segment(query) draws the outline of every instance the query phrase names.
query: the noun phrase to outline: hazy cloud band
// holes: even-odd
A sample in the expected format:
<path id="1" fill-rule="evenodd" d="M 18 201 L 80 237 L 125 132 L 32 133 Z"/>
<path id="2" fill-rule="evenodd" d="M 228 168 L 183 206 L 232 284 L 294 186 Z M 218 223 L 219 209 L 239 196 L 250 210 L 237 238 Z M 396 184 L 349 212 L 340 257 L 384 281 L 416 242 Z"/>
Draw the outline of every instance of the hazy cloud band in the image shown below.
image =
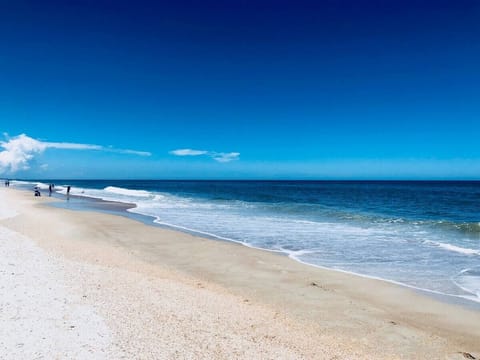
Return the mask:
<path id="1" fill-rule="evenodd" d="M 100 145 L 63 142 L 46 142 L 35 139 L 23 134 L 11 138 L 6 134 L 4 134 L 6 141 L 0 141 L 0 147 L 4 149 L 0 153 L 0 172 L 4 172 L 8 171 L 13 173 L 19 170 L 25 170 L 30 168 L 29 163 L 35 156 L 39 155 L 49 148 L 54 149 L 77 150 L 89 150 L 111 152 L 123 154 L 129 154 L 141 156 L 151 156 L 150 152 L 132 150 L 128 149 L 116 149 L 112 147 L 107 147 Z"/>

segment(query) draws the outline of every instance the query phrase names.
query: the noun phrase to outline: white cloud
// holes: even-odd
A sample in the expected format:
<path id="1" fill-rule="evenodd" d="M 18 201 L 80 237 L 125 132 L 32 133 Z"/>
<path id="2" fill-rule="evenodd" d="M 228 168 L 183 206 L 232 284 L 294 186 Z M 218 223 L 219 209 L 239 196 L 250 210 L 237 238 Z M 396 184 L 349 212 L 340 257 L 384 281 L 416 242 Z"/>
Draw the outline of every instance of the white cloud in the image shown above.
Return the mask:
<path id="1" fill-rule="evenodd" d="M 48 148 L 63 149 L 84 150 L 104 150 L 104 147 L 99 145 L 83 144 L 73 143 L 69 143 L 63 142 L 65 143 L 53 142 L 46 142 L 44 143 Z"/>
<path id="2" fill-rule="evenodd" d="M 170 155 L 171 154 L 178 156 L 195 156 L 204 155 L 208 154 L 208 151 L 199 150 L 185 149 L 178 149 L 176 150 L 170 151 Z"/>
<path id="3" fill-rule="evenodd" d="M 0 142 L 0 145 L 4 150 L 0 152 L 0 170 L 3 171 L 10 170 L 12 173 L 22 169 L 28 169 L 28 163 L 34 156 L 43 152 L 48 147 L 43 143 L 23 134 L 16 137 Z"/>
<path id="4" fill-rule="evenodd" d="M 240 153 L 236 152 L 233 152 L 229 153 L 211 153 L 211 155 L 210 156 L 215 160 L 219 162 L 228 162 L 239 159 Z"/>
<path id="5" fill-rule="evenodd" d="M 126 149 L 105 149 L 104 147 L 103 151 L 110 151 L 122 154 L 128 154 L 142 156 L 151 156 L 152 154 L 151 152 L 141 151 L 132 150 Z"/>
<path id="6" fill-rule="evenodd" d="M 116 149 L 111 147 L 107 147 L 99 145 L 62 142 L 46 142 L 34 139 L 24 134 L 11 138 L 6 134 L 4 134 L 6 141 L 0 141 L 0 148 L 5 149 L 0 152 L 0 172 L 16 172 L 20 170 L 26 170 L 30 167 L 29 163 L 35 156 L 39 155 L 49 148 L 54 149 L 85 150 L 91 150 L 111 152 L 126 154 L 132 154 L 142 156 L 150 156 L 152 153 L 140 151 L 124 149 Z M 48 166 L 46 163 L 42 167 Z"/>
<path id="7" fill-rule="evenodd" d="M 123 154 L 129 154 L 143 156 L 151 156 L 150 152 L 141 151 L 126 149 L 118 149 L 111 147 L 106 147 L 99 145 L 87 144 L 69 143 L 47 142 L 47 147 L 50 148 L 62 149 L 83 150 L 95 150 L 107 152 L 111 152 Z"/>
<path id="8" fill-rule="evenodd" d="M 178 150 L 173 150 L 168 153 L 178 156 L 200 156 L 204 155 L 210 157 L 215 160 L 223 163 L 228 162 L 239 159 L 240 153 L 236 152 L 225 153 L 221 152 L 208 151 L 204 150 L 182 149 L 176 149 Z"/>

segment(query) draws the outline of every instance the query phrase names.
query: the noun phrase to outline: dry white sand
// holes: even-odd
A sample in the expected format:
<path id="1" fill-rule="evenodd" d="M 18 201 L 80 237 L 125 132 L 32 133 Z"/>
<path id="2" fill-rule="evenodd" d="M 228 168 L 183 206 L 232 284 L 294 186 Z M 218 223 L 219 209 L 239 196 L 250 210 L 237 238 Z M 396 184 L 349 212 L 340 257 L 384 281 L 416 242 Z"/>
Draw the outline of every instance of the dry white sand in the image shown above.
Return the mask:
<path id="1" fill-rule="evenodd" d="M 0 359 L 55 359 L 59 358 L 70 359 L 103 359 L 111 339 L 110 331 L 103 320 L 95 311 L 93 307 L 79 301 L 77 294 L 67 285 L 63 262 L 48 255 L 30 239 L 0 225 L 0 321 L 1 325 L 0 340 Z M 11 218 L 18 214 L 14 211 L 10 211 L 4 198 L 0 206 L 0 219 Z"/>
<path id="2" fill-rule="evenodd" d="M 122 217 L 85 212 L 74 212 L 42 206 L 47 199 L 34 199 L 31 195 L 9 189 L 0 189 L 0 260 L 1 318 L 2 324 L 0 358 L 69 358 L 210 359 L 387 359 L 403 358 L 463 359 L 466 352 L 477 358 L 480 353 L 480 313 L 437 302 L 391 284 L 309 267 L 280 256 L 232 244 L 213 241 L 144 225 Z"/>

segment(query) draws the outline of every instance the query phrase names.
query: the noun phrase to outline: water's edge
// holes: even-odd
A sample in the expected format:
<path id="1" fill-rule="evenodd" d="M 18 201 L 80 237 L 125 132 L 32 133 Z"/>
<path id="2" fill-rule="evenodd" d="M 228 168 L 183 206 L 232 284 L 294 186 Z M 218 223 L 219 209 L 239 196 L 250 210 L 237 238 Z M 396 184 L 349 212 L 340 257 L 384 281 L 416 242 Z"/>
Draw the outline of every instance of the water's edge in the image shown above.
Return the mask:
<path id="1" fill-rule="evenodd" d="M 256 250 L 265 251 L 289 258 L 306 266 L 314 267 L 330 271 L 340 272 L 354 276 L 385 282 L 397 286 L 405 287 L 418 293 L 444 303 L 458 305 L 476 311 L 480 311 L 480 303 L 460 296 L 445 294 L 413 286 L 392 280 L 339 269 L 336 269 L 305 262 L 290 256 L 283 252 L 265 248 L 257 247 L 237 241 L 173 225 L 154 221 L 157 219 L 153 216 L 135 213 L 127 210 L 134 208 L 134 204 L 125 203 L 117 201 L 108 201 L 100 199 L 75 196 L 69 197 L 75 201 L 66 201 L 66 196 L 53 192 L 52 197 L 62 201 L 55 201 L 47 203 L 46 206 L 77 211 L 90 211 L 125 217 L 132 220 L 137 221 L 145 225 L 176 231 L 199 237 L 217 241 L 223 241 L 245 246 Z"/>

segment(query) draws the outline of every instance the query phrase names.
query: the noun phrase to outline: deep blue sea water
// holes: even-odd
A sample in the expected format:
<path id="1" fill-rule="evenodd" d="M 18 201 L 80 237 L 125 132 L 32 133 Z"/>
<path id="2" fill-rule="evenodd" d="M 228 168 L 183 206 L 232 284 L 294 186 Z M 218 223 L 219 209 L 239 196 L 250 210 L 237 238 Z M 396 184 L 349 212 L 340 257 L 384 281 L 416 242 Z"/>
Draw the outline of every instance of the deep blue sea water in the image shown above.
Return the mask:
<path id="1" fill-rule="evenodd" d="M 72 186 L 71 194 L 87 199 L 94 198 L 136 204 L 129 212 L 150 216 L 155 223 L 215 238 L 237 242 L 249 246 L 283 253 L 301 262 L 387 280 L 436 293 L 458 297 L 480 302 L 480 182 L 348 181 L 208 181 L 68 180 L 45 180 L 38 184 L 44 190 L 51 181 L 56 184 L 55 190 L 63 195 L 67 184 Z M 19 186 L 33 186 L 32 182 L 17 182 Z"/>

